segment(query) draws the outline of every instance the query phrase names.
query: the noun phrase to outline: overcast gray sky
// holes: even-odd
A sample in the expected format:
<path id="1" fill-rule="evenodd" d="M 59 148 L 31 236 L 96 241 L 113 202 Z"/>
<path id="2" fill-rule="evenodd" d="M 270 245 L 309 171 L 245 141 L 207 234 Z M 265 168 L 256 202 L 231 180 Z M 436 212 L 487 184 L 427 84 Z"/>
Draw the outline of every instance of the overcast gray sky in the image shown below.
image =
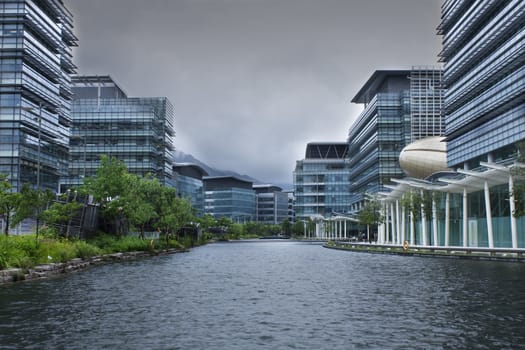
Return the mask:
<path id="1" fill-rule="evenodd" d="M 409 68 L 415 65 L 436 65 L 441 39 L 435 32 L 440 20 L 441 0 L 64 0 L 74 17 L 79 46 L 73 51 L 79 74 L 111 74 L 130 96 L 167 96 L 174 105 L 176 134 L 175 147 L 217 168 L 231 170 L 273 183 L 291 183 L 295 161 L 303 158 L 306 144 L 313 141 L 346 141 L 349 127 L 363 108 L 349 101 L 375 70 Z"/>

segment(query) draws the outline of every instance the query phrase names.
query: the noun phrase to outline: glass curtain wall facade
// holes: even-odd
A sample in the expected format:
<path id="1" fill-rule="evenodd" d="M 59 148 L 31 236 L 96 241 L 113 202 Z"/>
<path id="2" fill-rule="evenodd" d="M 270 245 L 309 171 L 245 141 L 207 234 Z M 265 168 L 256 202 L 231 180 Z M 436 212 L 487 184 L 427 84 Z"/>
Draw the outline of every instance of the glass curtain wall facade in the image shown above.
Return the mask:
<path id="1" fill-rule="evenodd" d="M 413 67 L 410 73 L 410 104 L 411 126 L 411 142 L 425 138 L 435 136 L 443 136 L 445 132 L 445 127 L 444 118 L 442 110 L 443 109 L 444 91 L 442 83 L 443 70 L 436 67 Z"/>
<path id="2" fill-rule="evenodd" d="M 254 185 L 253 188 L 256 193 L 256 221 L 265 224 L 279 224 L 286 220 L 289 221 L 288 208 L 288 193 L 282 192 L 281 188 L 277 186 L 267 185 Z"/>
<path id="3" fill-rule="evenodd" d="M 204 212 L 216 218 L 226 217 L 231 219 L 235 222 L 240 223 L 255 221 L 256 217 L 256 197 L 252 182 L 229 176 L 222 177 L 203 177 L 204 197 Z"/>
<path id="4" fill-rule="evenodd" d="M 349 210 L 349 179 L 348 144 L 342 142 L 338 143 L 309 143 L 306 148 L 305 159 L 297 161 L 295 169 L 293 173 L 295 198 L 295 214 L 296 220 L 304 220 L 321 216 L 328 216 L 337 213 L 347 213 Z"/>
<path id="5" fill-rule="evenodd" d="M 442 135 L 444 129 L 441 108 L 443 97 L 443 90 L 441 82 L 441 70 L 436 68 L 426 68 L 416 67 L 411 70 L 376 71 L 352 100 L 353 103 L 364 104 L 364 109 L 350 129 L 348 138 L 349 150 L 350 185 L 350 212 L 358 212 L 364 203 L 365 194 L 371 194 L 390 190 L 386 187 L 394 184 L 391 179 L 405 176 L 399 164 L 399 156 L 402 149 L 412 142 L 425 137 Z"/>
<path id="6" fill-rule="evenodd" d="M 130 173 L 140 176 L 150 175 L 158 179 L 163 185 L 175 187 L 173 172 L 173 141 L 174 133 L 172 104 L 166 97 L 141 98 L 127 96 L 109 76 L 77 76 L 73 80 L 75 96 L 73 106 L 73 118 L 71 130 L 69 176 L 61 181 L 62 190 L 82 183 L 84 177 L 96 175 L 102 155 L 117 158 L 125 163 Z"/>
<path id="7" fill-rule="evenodd" d="M 204 215 L 204 201 L 203 182 L 202 178 L 209 175 L 204 169 L 197 165 L 193 164 L 184 164 L 178 163 L 173 166 L 176 182 L 177 195 L 182 198 L 186 198 L 190 201 L 192 206 L 195 210 L 196 215 L 199 217 Z"/>
<path id="8" fill-rule="evenodd" d="M 60 177 L 67 174 L 68 149 L 68 140 L 72 94 L 70 84 L 70 75 L 75 72 L 71 50 L 78 40 L 73 33 L 72 15 L 60 0 L 5 0 L 0 2 L 0 172 L 7 175 L 15 190 L 19 190 L 24 183 L 28 183 L 35 187 L 46 188 L 57 191 Z"/>
<path id="9" fill-rule="evenodd" d="M 451 168 L 473 169 L 479 166 L 479 161 L 502 161 L 516 155 L 516 144 L 525 138 L 525 3 L 521 1 L 471 1 L 445 0 L 442 6 L 442 18 L 438 29 L 443 38 L 443 49 L 440 54 L 441 60 L 445 63 L 444 82 L 447 89 L 445 97 L 445 110 L 448 163 Z"/>
<path id="10" fill-rule="evenodd" d="M 440 54 L 444 66 L 443 83 L 446 89 L 444 101 L 445 128 L 448 166 L 458 172 L 451 182 L 456 184 L 456 193 L 447 194 L 450 198 L 452 217 L 450 223 L 449 238 L 444 239 L 441 232 L 431 244 L 458 245 L 478 247 L 504 247 L 525 248 L 524 217 L 517 218 L 512 215 L 515 204 L 512 196 L 514 163 L 519 153 L 518 147 L 525 139 L 525 3 L 521 1 L 504 0 L 498 1 L 472 1 L 444 0 L 442 7 L 441 23 L 438 28 L 439 34 L 443 36 L 443 48 Z"/>

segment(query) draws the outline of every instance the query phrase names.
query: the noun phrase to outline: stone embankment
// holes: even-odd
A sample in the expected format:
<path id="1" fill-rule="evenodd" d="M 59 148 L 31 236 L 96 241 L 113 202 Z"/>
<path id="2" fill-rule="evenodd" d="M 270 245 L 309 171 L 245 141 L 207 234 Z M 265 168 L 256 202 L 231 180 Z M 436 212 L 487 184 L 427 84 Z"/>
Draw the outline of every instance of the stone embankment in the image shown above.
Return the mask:
<path id="1" fill-rule="evenodd" d="M 41 265 L 26 269 L 22 268 L 13 268 L 0 270 L 0 284 L 31 280 L 50 277 L 69 273 L 83 270 L 93 266 L 116 261 L 130 260 L 145 257 L 170 254 L 182 252 L 186 252 L 188 250 L 174 249 L 166 249 L 168 250 L 144 251 L 123 252 L 109 254 L 82 259 L 78 258 L 62 263 L 53 263 Z"/>
<path id="2" fill-rule="evenodd" d="M 326 248 L 356 252 L 367 253 L 425 257 L 449 258 L 456 259 L 482 260 L 515 262 L 525 263 L 525 249 L 496 248 L 470 247 L 460 247 L 426 246 L 417 246 L 409 247 L 408 244 L 404 246 L 385 245 L 351 242 L 337 242 L 329 241 L 323 246 Z"/>

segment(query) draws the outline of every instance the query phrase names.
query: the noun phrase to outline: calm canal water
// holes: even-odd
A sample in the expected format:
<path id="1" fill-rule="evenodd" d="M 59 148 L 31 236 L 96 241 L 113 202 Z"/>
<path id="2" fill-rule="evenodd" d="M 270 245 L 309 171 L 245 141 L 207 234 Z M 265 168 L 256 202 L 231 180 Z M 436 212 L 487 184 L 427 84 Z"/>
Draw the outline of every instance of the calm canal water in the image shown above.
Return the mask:
<path id="1" fill-rule="evenodd" d="M 0 349 L 360 349 L 525 349 L 525 264 L 471 261 L 368 254 L 331 250 L 310 243 L 258 241 L 214 244 L 194 249 L 189 253 L 158 257 L 101 266 L 68 276 L 0 287 Z"/>

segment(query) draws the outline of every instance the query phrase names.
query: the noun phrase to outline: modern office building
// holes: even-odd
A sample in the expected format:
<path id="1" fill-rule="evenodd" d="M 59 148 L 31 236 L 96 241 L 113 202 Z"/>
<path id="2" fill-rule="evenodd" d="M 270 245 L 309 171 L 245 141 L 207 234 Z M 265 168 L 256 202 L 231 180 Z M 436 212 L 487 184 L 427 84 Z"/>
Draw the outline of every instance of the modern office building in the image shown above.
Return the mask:
<path id="1" fill-rule="evenodd" d="M 61 181 L 61 190 L 81 184 L 84 177 L 96 175 L 102 155 L 117 158 L 125 163 L 130 173 L 142 176 L 150 175 L 156 178 L 164 185 L 174 187 L 175 183 L 173 172 L 173 150 L 174 124 L 173 107 L 169 100 L 164 97 L 143 98 L 139 97 L 129 97 L 110 76 L 77 76 L 72 79 L 74 98 L 73 102 L 70 150 L 69 176 Z"/>
<path id="2" fill-rule="evenodd" d="M 173 168 L 175 179 L 175 186 L 177 191 L 177 195 L 182 198 L 186 198 L 190 200 L 192 206 L 195 210 L 196 215 L 199 217 L 204 215 L 204 203 L 203 180 L 204 177 L 209 175 L 206 170 L 196 164 L 184 163 L 176 163 Z"/>
<path id="3" fill-rule="evenodd" d="M 295 222 L 295 196 L 294 191 L 293 189 L 285 191 L 288 197 L 288 221 L 292 223 Z"/>
<path id="4" fill-rule="evenodd" d="M 349 181 L 348 144 L 344 142 L 333 143 L 323 142 L 313 142 L 307 144 L 305 158 L 296 162 L 296 166 L 293 173 L 294 181 L 295 205 L 295 214 L 296 220 L 303 220 L 316 217 L 333 215 L 337 213 L 347 213 L 349 210 Z"/>
<path id="5" fill-rule="evenodd" d="M 446 135 L 448 147 L 448 165 L 453 168 L 473 169 L 479 167 L 481 161 L 493 161 L 497 162 L 512 158 L 516 155 L 517 144 L 525 139 L 525 3 L 521 1 L 471 1 L 445 0 L 442 7 L 442 20 L 438 29 L 443 38 L 443 47 L 440 57 L 445 64 L 444 81 L 446 88 L 445 101 Z"/>
<path id="6" fill-rule="evenodd" d="M 59 178 L 67 173 L 68 147 L 68 129 L 71 122 L 70 114 L 72 95 L 70 84 L 70 75 L 76 71 L 72 61 L 71 48 L 76 45 L 77 39 L 73 33 L 72 15 L 60 0 L 10 0 L 0 2 L 0 173 L 6 174 L 16 191 L 26 182 L 36 187 L 58 190 Z"/>
<path id="7" fill-rule="evenodd" d="M 204 213 L 213 216 L 215 219 L 224 217 L 229 218 L 238 223 L 244 223 L 256 220 L 256 200 L 255 193 L 252 182 L 232 176 L 207 176 L 203 177 L 204 197 Z"/>
<path id="8" fill-rule="evenodd" d="M 364 104 L 364 109 L 350 128 L 348 140 L 349 148 L 350 190 L 350 211 L 357 212 L 364 203 L 365 195 L 388 190 L 388 186 L 393 184 L 392 179 L 406 176 L 399 165 L 399 156 L 402 149 L 413 141 L 432 136 L 442 136 L 444 131 L 442 112 L 443 92 L 441 81 L 443 72 L 437 68 L 415 67 L 410 70 L 377 70 L 369 79 L 352 100 L 353 103 Z"/>
<path id="9" fill-rule="evenodd" d="M 254 185 L 253 188 L 256 194 L 256 221 L 265 224 L 281 224 L 285 219 L 289 221 L 288 204 L 288 193 L 282 191 L 282 188 L 272 185 Z"/>
<path id="10" fill-rule="evenodd" d="M 380 227 L 380 241 L 397 244 L 407 241 L 409 245 L 422 245 L 457 247 L 465 250 L 479 247 L 483 249 L 506 248 L 525 249 L 525 216 L 514 215 L 523 201 L 520 191 L 515 192 L 515 183 L 522 181 L 523 165 L 515 162 L 522 162 L 523 149 L 519 146 L 525 141 L 525 1 L 474 1 L 444 0 L 442 8 L 442 20 L 438 29 L 443 38 L 443 49 L 440 54 L 444 67 L 443 81 L 446 91 L 444 98 L 445 132 L 448 165 L 454 172 L 446 174 L 441 173 L 425 179 L 406 179 L 396 180 L 397 186 L 382 198 L 385 221 Z M 419 153 L 422 147 L 411 145 L 412 153 L 404 166 L 423 166 Z M 435 158 L 440 146 L 424 150 L 427 154 L 424 159 Z"/>

